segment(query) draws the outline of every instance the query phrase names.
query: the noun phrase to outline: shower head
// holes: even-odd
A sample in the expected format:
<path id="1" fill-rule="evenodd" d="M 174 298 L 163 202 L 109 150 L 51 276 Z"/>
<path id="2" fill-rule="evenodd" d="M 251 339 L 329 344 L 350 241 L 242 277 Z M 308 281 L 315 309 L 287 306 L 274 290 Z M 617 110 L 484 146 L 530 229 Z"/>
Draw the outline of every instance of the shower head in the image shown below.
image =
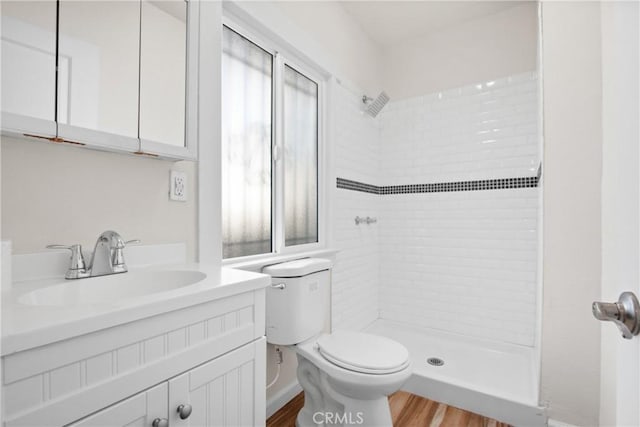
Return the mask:
<path id="1" fill-rule="evenodd" d="M 365 112 L 372 117 L 376 117 L 387 103 L 390 99 L 388 95 L 384 91 L 379 94 L 377 98 L 373 99 L 365 95 L 362 97 L 362 101 L 365 105 Z"/>

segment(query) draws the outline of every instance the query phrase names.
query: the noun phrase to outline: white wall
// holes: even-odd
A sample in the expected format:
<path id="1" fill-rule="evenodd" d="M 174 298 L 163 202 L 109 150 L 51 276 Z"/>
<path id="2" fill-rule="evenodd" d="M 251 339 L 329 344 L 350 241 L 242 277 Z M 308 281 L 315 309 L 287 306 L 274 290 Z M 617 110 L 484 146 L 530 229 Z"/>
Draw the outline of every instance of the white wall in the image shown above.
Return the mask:
<path id="1" fill-rule="evenodd" d="M 112 229 L 118 231 L 126 239 L 140 238 L 144 244 L 187 242 L 188 259 L 195 260 L 196 226 L 195 196 L 196 192 L 195 165 L 189 161 L 176 163 L 103 152 L 45 142 L 26 141 L 3 136 L 1 141 L 2 159 L 2 239 L 12 239 L 14 253 L 42 252 L 48 243 L 69 244 L 80 243 L 91 251 L 101 231 Z M 190 187 L 188 202 L 173 202 L 168 200 L 169 172 L 173 168 L 187 172 Z"/>
<path id="2" fill-rule="evenodd" d="M 498 77 L 534 70 L 537 66 L 537 6 L 535 2 L 527 2 L 492 15 L 466 22 L 432 34 L 385 48 L 383 52 L 384 87 L 392 99 L 401 99 L 461 86 Z"/>
<path id="3" fill-rule="evenodd" d="M 591 315 L 591 303 L 600 297 L 601 259 L 601 194 L 600 190 L 602 145 L 601 107 L 600 4 L 589 2 L 544 2 L 542 11 L 543 39 L 544 141 L 544 227 L 543 231 L 544 287 L 541 374 L 541 401 L 548 405 L 551 418 L 577 425 L 598 425 L 600 365 L 600 325 Z"/>
<path id="4" fill-rule="evenodd" d="M 639 85 L 640 67 L 640 37 L 638 26 L 640 19 L 640 8 L 638 2 L 602 2 L 602 28 L 603 133 L 602 222 L 602 301 L 615 301 L 621 292 L 631 290 L 640 291 L 640 274 L 638 261 L 640 257 L 640 238 L 638 225 L 640 221 L 639 190 L 640 178 L 638 169 L 640 130 L 640 89 Z M 622 340 L 617 328 L 611 322 L 603 322 L 601 329 L 602 334 L 600 386 L 600 426 L 640 426 L 639 400 L 640 367 L 637 362 L 640 357 L 640 339 Z"/>
<path id="5" fill-rule="evenodd" d="M 533 347 L 536 330 L 538 188 L 514 188 L 477 191 L 380 195 L 380 284 L 381 317 L 418 326 Z M 384 185 L 403 185 L 536 176 L 540 159 L 537 121 L 538 103 L 536 74 L 531 72 L 487 81 L 447 91 L 390 103 L 380 116 L 382 129 L 380 169 Z"/>
<path id="6" fill-rule="evenodd" d="M 198 112 L 198 189 L 192 194 L 197 194 L 197 205 L 198 261 L 220 266 L 222 258 L 221 181 L 221 116 L 222 30 L 222 4 L 218 2 L 200 2 L 199 30 L 200 34 L 199 47 L 202 52 L 199 57 Z"/>

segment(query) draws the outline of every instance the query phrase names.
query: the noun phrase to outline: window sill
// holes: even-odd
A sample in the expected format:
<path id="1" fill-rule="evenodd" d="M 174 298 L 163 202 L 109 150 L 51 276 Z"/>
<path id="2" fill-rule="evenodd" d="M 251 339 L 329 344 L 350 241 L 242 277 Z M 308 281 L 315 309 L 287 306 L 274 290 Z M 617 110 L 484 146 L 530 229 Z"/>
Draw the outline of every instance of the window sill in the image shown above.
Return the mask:
<path id="1" fill-rule="evenodd" d="M 222 266 L 225 267 L 250 271 L 259 272 L 266 266 L 299 259 L 313 257 L 321 257 L 333 259 L 339 251 L 338 249 L 324 248 L 326 249 L 321 249 L 302 252 L 278 255 L 269 255 L 262 258 L 245 261 L 240 261 L 232 260 L 222 261 Z"/>

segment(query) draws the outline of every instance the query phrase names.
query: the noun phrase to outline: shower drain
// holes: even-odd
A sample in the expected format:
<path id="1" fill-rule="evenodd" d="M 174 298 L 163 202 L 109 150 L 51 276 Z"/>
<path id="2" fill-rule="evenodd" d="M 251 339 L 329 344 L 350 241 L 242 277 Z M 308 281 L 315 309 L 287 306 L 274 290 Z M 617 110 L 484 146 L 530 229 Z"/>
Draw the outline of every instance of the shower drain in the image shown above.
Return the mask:
<path id="1" fill-rule="evenodd" d="M 436 357 L 432 357 L 432 358 L 427 359 L 427 363 L 433 366 L 442 366 L 444 365 L 444 361 L 441 359 Z"/>

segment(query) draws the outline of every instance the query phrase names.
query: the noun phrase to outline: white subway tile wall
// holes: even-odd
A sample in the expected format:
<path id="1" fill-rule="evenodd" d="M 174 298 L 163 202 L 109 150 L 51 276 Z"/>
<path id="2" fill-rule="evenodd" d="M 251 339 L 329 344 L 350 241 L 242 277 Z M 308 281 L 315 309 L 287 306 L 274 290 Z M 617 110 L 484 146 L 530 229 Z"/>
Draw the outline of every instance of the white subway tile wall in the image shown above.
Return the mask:
<path id="1" fill-rule="evenodd" d="M 333 226 L 333 238 L 330 245 L 340 250 L 337 255 L 332 274 L 332 329 L 360 330 L 378 318 L 379 260 L 378 227 L 374 224 L 369 225 L 365 224 L 355 225 L 354 217 L 377 217 L 380 204 L 380 195 L 335 188 L 335 176 L 375 185 L 379 178 L 379 143 L 380 133 L 378 120 L 362 114 L 361 95 L 357 95 L 340 84 L 334 84 L 332 94 L 332 105 L 336 131 L 332 145 L 332 162 L 334 166 L 334 172 L 329 185 L 333 195 L 330 215 Z"/>
<path id="2" fill-rule="evenodd" d="M 536 308 L 537 224 L 538 188 L 464 192 L 386 195 L 381 197 L 379 241 L 381 249 L 380 266 L 381 277 L 380 298 L 381 317 L 418 326 L 530 346 L 534 345 Z"/>
<path id="3" fill-rule="evenodd" d="M 380 169 L 382 185 L 395 185 L 521 177 L 535 175 L 540 161 L 537 122 L 538 113 L 536 72 L 530 72 L 409 99 L 390 102 L 380 115 L 381 127 Z"/>
<path id="4" fill-rule="evenodd" d="M 447 91 L 389 103 L 376 120 L 363 114 L 359 96 L 338 84 L 332 93 L 336 134 L 332 146 L 333 174 L 331 220 L 334 226 L 331 245 L 340 250 L 333 271 L 332 298 L 332 329 L 359 329 L 380 317 L 413 325 L 530 346 L 534 344 L 536 307 L 538 187 L 436 193 L 374 194 L 335 187 L 336 177 L 378 186 L 409 185 L 536 176 L 540 160 L 539 148 L 537 83 L 535 73 L 524 73 Z M 355 216 L 377 216 L 378 223 L 354 225 Z"/>
<path id="5" fill-rule="evenodd" d="M 536 306 L 538 187 L 459 192 L 381 195 L 379 209 L 380 282 L 379 305 L 382 318 L 479 337 L 530 346 L 534 345 Z M 443 92 L 390 103 L 380 116 L 381 126 L 380 169 L 384 185 L 396 185 L 535 176 L 540 162 L 539 152 L 537 82 L 535 73 L 526 73 Z"/>

